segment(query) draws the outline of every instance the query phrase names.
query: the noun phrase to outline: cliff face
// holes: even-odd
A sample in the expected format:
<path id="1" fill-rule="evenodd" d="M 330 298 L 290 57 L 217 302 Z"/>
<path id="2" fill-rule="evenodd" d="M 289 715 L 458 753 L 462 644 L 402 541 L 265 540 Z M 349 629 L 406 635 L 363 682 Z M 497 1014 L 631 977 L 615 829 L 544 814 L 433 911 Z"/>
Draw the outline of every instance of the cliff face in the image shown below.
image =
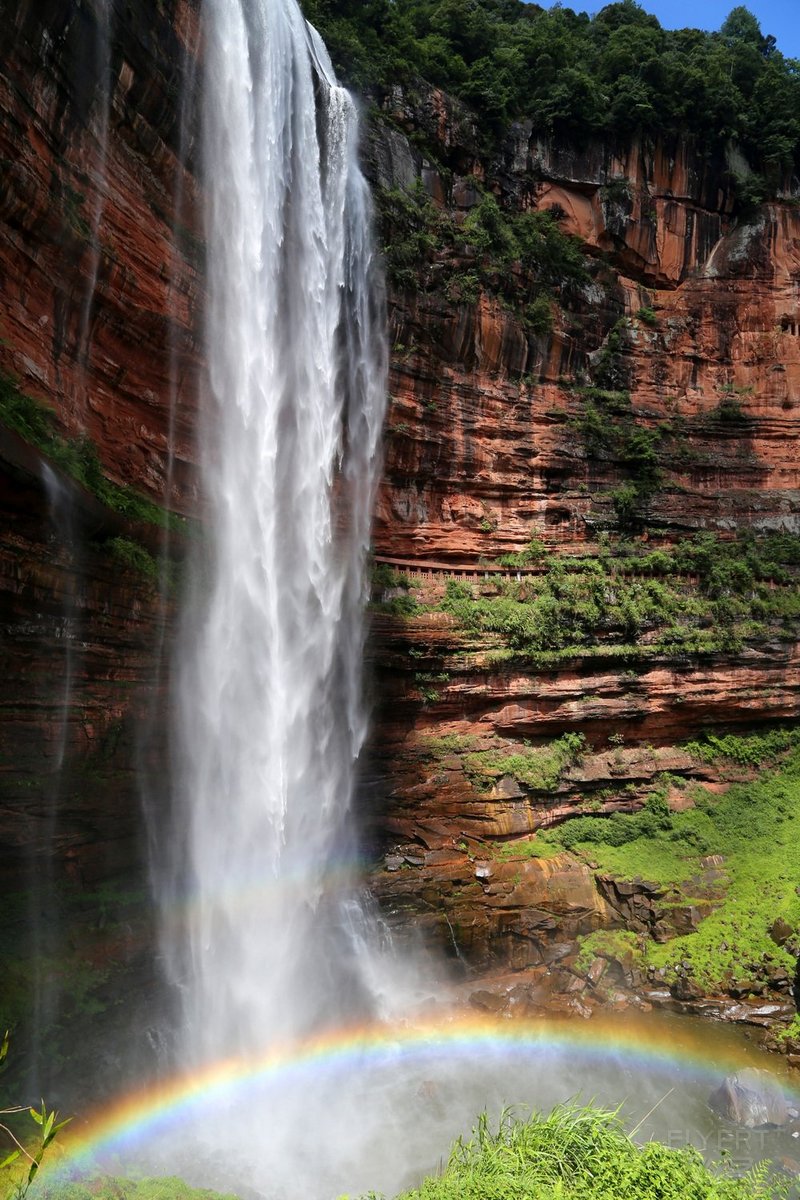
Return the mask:
<path id="1" fill-rule="evenodd" d="M 364 156 L 379 194 L 423 195 L 458 231 L 488 193 L 506 216 L 549 210 L 559 231 L 579 240 L 586 269 L 579 283 L 552 283 L 542 312 L 516 265 L 482 266 L 467 242 L 429 248 L 415 280 L 390 287 L 391 399 L 374 543 L 377 557 L 477 568 L 475 598 L 496 595 L 487 564 L 536 540 L 555 557 L 612 551 L 622 530 L 641 551 L 701 531 L 800 531 L 796 443 L 800 394 L 800 210 L 787 200 L 735 217 L 726 164 L 705 163 L 688 145 L 567 148 L 538 141 L 524 125 L 513 128 L 497 155 L 483 152 L 473 115 L 422 83 L 414 95 L 393 91 L 370 121 Z M 770 609 L 757 631 L 698 649 L 655 645 L 656 619 L 633 639 L 651 647 L 647 657 L 619 653 L 622 638 L 610 625 L 580 652 L 540 661 L 510 653 L 501 635 L 465 625 L 442 606 L 445 578 L 410 578 L 417 616 L 390 603 L 408 588 L 379 587 L 370 651 L 377 714 L 364 786 L 373 834 L 384 857 L 374 885 L 398 925 L 410 915 L 445 946 L 481 966 L 536 966 L 563 959 L 576 935 L 621 918 L 588 869 L 567 858 L 496 864 L 489 847 L 575 813 L 639 807 L 653 778 L 665 772 L 714 784 L 714 773 L 677 746 L 704 725 L 750 727 L 798 716 L 800 665 L 792 624 Z M 54 412 L 57 435 L 72 447 L 94 446 L 103 476 L 186 515 L 198 515 L 194 431 L 201 380 L 202 258 L 195 88 L 201 33 L 196 0 L 169 0 L 156 8 L 110 0 L 67 7 L 53 2 L 4 6 L 0 22 L 6 54 L 0 78 L 0 372 Z M 145 574 L 118 541 L 144 544 L 156 558 L 175 541 L 108 511 L 30 446 L 8 434 L 0 445 L 0 601 L 5 679 L 0 818 L 8 889 L 18 887 L 29 862 L 57 850 L 63 869 L 81 886 L 114 878 L 141 858 L 141 780 L 164 771 L 167 674 L 175 606 L 162 567 Z M 633 489 L 634 520 L 620 527 L 624 488 Z M 584 748 L 551 745 L 567 734 L 584 735 Z M 615 606 L 620 588 L 611 568 L 605 602 Z M 673 588 L 694 603 L 695 580 Z M 641 447 L 654 461 L 642 483 Z M 525 301 L 510 303 L 507 274 Z"/>
<path id="2" fill-rule="evenodd" d="M 98 449 L 106 474 L 184 512 L 193 505 L 186 468 L 196 402 L 199 359 L 197 332 L 202 246 L 197 231 L 195 56 L 199 40 L 198 4 L 177 0 L 153 7 L 105 0 L 82 6 L 53 3 L 9 3 L 2 9 L 4 60 L 0 83 L 0 274 L 3 296 L 0 317 L 0 369 L 17 377 L 22 388 L 56 410 L 61 428 L 70 437 L 88 436 Z"/>
<path id="3" fill-rule="evenodd" d="M 197 6 L 177 0 L 153 12 L 140 6 L 99 0 L 94 5 L 8 4 L 2 10 L 4 61 L 0 82 L 0 156 L 3 166 L 0 194 L 0 372 L 55 415 L 58 435 L 72 446 L 92 445 L 107 478 L 183 512 L 194 505 L 189 462 L 200 365 L 197 333 L 202 245 L 197 234 L 195 162 L 196 105 L 193 84 L 199 33 Z M 107 517 L 81 515 L 92 499 L 54 473 L 49 498 L 36 457 L 20 464 L 17 445 L 7 441 L 0 450 L 4 484 L 3 581 L 6 671 L 4 703 L 14 716 L 3 727 L 6 773 L 20 786 L 33 787 L 43 758 L 52 760 L 66 657 L 76 682 L 62 755 L 79 769 L 104 731 L 121 719 L 132 719 L 137 693 L 152 683 L 160 641 L 156 617 L 171 606 L 160 601 L 151 582 L 121 567 L 102 543 L 127 531 Z M 136 820 L 136 808 L 125 787 L 116 819 L 129 828 Z M 156 529 L 136 532 L 157 552 L 162 538 Z M 135 762 L 126 750 L 118 767 L 132 777 Z M 19 840 L 11 831 L 6 847 Z"/>
<path id="4" fill-rule="evenodd" d="M 623 906 L 608 906 L 606 888 L 526 854 L 526 836 L 574 814 L 637 810 L 663 773 L 718 788 L 718 772 L 680 748 L 703 728 L 755 728 L 768 721 L 796 719 L 800 706 L 796 623 L 772 625 L 742 642 L 701 652 L 657 647 L 658 616 L 641 626 L 625 652 L 607 624 L 586 652 L 534 656 L 508 651 L 508 637 L 464 624 L 463 612 L 440 610 L 447 574 L 480 605 L 502 593 L 503 581 L 492 583 L 492 562 L 535 541 L 551 564 L 560 555 L 589 555 L 625 536 L 636 553 L 705 532 L 724 539 L 744 530 L 799 532 L 800 512 L 795 448 L 800 392 L 800 214 L 795 202 L 776 203 L 746 217 L 734 216 L 728 165 L 707 165 L 687 145 L 567 148 L 541 143 L 524 126 L 513 129 L 497 159 L 481 157 L 469 114 L 434 90 L 410 99 L 397 92 L 384 103 L 386 123 L 370 149 L 378 188 L 422 187 L 462 227 L 488 191 L 506 212 L 552 209 L 562 230 L 580 240 L 592 278 L 578 290 L 556 289 L 552 331 L 532 334 L 524 314 L 485 286 L 472 304 L 434 285 L 395 288 L 389 297 L 394 355 L 384 483 L 376 524 L 375 551 L 408 575 L 377 587 L 373 642 L 377 718 L 369 783 L 387 797 L 377 836 L 387 855 L 375 887 L 400 926 L 410 910 L 445 951 L 487 968 L 549 965 L 569 955 L 569 940 L 601 924 L 634 926 Z M 646 520 L 622 529 L 613 496 L 635 476 L 621 440 L 592 428 L 588 405 L 607 430 L 619 417 L 648 438 L 658 464 L 645 494 Z M 569 731 L 586 739 L 575 760 L 544 773 L 536 763 Z M 674 585 L 695 603 L 703 592 L 696 579 Z M 620 600 L 613 565 L 605 583 L 607 602 Z M 426 574 L 412 567 L 420 559 L 438 565 Z"/>
<path id="5" fill-rule="evenodd" d="M 700 529 L 798 529 L 797 468 L 793 451 L 800 391 L 800 213 L 794 203 L 770 205 L 746 221 L 732 217 L 728 175 L 712 171 L 684 145 L 646 149 L 636 144 L 621 153 L 596 145 L 581 151 L 542 145 L 524 128 L 514 128 L 498 162 L 468 164 L 507 209 L 557 209 L 563 231 L 577 236 L 599 269 L 590 285 L 559 310 L 551 336 L 527 336 L 518 312 L 484 294 L 475 305 L 455 304 L 436 292 L 393 295 L 391 309 L 395 356 L 384 491 L 375 536 L 379 552 L 397 557 L 463 561 L 519 549 L 533 536 L 576 544 L 588 540 L 609 509 L 598 496 L 620 479 L 619 464 L 594 461 L 576 438 L 573 422 L 583 402 L 575 388 L 591 381 L 593 365 L 615 326 L 626 317 L 617 375 L 629 392 L 636 420 L 652 431 L 667 422 L 681 430 L 664 458 L 668 478 L 651 505 L 649 527 L 671 534 Z M 464 115 L 449 113 L 445 97 L 434 92 L 417 111 L 396 96 L 389 101 L 391 155 L 377 148 L 375 176 L 385 186 L 409 185 L 416 176 L 462 219 L 479 196 L 468 177 L 446 174 L 405 140 L 397 125 L 426 136 L 443 161 L 450 162 L 453 126 L 470 142 Z M 735 396 L 738 421 L 718 420 L 721 400 Z M 430 109 L 440 112 L 441 128 L 430 119 Z"/>

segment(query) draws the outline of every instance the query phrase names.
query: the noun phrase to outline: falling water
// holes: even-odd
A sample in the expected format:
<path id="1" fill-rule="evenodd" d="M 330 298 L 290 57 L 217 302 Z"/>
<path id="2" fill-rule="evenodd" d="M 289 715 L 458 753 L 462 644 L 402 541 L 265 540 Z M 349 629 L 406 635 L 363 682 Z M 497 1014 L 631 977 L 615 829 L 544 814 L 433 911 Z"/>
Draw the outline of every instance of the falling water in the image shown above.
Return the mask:
<path id="1" fill-rule="evenodd" d="M 326 50 L 293 0 L 208 0 L 204 125 L 209 285 L 207 332 L 210 393 L 204 436 L 203 467 L 212 543 L 181 656 L 180 715 L 182 823 L 189 902 L 182 945 L 167 939 L 185 993 L 184 1054 L 188 1062 L 263 1049 L 278 1040 L 372 1010 L 375 973 L 368 927 L 353 874 L 354 845 L 348 819 L 356 761 L 366 733 L 360 688 L 364 573 L 386 383 L 382 294 L 370 247 L 370 195 L 356 163 L 357 117 L 351 97 L 336 82 Z"/>
<path id="2" fill-rule="evenodd" d="M 51 765 L 46 775 L 41 798 L 41 842 L 45 849 L 30 860 L 28 885 L 30 954 L 33 971 L 33 995 L 31 1009 L 31 1067 L 29 1085 L 34 1096 L 46 1086 L 49 1038 L 58 1016 L 61 999 L 59 982 L 50 965 L 57 957 L 64 941 L 54 870 L 60 811 L 69 781 L 67 755 L 71 726 L 76 650 L 76 643 L 80 635 L 80 611 L 83 577 L 79 537 L 70 490 L 46 462 L 41 463 L 41 477 L 48 504 L 53 540 L 61 561 L 62 608 L 53 628 L 59 651 L 61 676 L 58 696 L 54 705 L 53 740 L 50 750 Z"/>
<path id="3" fill-rule="evenodd" d="M 100 230 L 106 203 L 108 146 L 111 100 L 111 16 L 109 0 L 99 0 L 95 17 L 95 26 L 91 68 L 96 81 L 96 98 L 93 127 L 89 125 L 88 132 L 93 141 L 87 169 L 92 185 L 92 198 L 88 213 L 89 219 L 88 239 L 89 249 L 86 285 L 81 309 L 75 357 L 80 370 L 80 400 L 85 412 L 88 401 L 86 383 L 90 359 L 92 318 L 102 257 Z"/>

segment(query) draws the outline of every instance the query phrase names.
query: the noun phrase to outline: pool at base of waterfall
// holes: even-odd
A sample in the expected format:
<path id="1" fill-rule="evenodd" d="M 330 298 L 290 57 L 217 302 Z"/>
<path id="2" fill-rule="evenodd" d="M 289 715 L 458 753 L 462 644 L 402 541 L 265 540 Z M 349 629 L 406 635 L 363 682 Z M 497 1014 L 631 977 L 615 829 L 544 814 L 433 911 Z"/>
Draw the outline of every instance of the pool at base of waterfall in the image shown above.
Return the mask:
<path id="1" fill-rule="evenodd" d="M 483 1111 L 494 1128 L 507 1108 L 520 1117 L 570 1101 L 620 1110 L 623 1127 L 639 1141 L 656 1139 L 673 1148 L 693 1144 L 709 1164 L 724 1161 L 739 1175 L 765 1159 L 784 1164 L 800 1156 L 800 1084 L 780 1059 L 761 1050 L 742 1030 L 697 1019 L 652 1013 L 597 1016 L 590 1019 L 487 1022 L 461 1013 L 431 1021 L 330 1031 L 247 1060 L 220 1063 L 108 1107 L 90 1130 L 72 1169 L 139 1175 L 179 1175 L 193 1185 L 269 1200 L 331 1200 L 345 1193 L 354 1196 L 373 1190 L 391 1197 L 446 1163 L 452 1140 L 470 1131 Z M 749 1129 L 717 1115 L 710 1098 L 733 1073 L 760 1074 L 785 1100 L 782 1126 Z"/>

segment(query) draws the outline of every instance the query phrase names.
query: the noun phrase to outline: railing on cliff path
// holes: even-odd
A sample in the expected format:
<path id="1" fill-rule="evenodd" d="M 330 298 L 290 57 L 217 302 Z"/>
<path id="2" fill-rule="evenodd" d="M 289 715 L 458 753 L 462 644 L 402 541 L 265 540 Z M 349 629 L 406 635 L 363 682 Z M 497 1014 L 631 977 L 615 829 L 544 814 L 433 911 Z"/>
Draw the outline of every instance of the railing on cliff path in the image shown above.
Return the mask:
<path id="1" fill-rule="evenodd" d="M 408 577 L 427 582 L 435 583 L 439 580 L 462 580 L 472 582 L 485 581 L 499 576 L 520 581 L 526 578 L 542 576 L 547 573 L 548 568 L 540 564 L 512 567 L 495 564 L 469 564 L 447 563 L 416 559 L 412 560 L 376 555 L 373 559 L 374 564 L 390 568 Z M 659 571 L 643 569 L 637 570 L 629 567 L 616 569 L 611 565 L 611 576 L 630 577 L 659 578 Z M 677 573 L 669 576 L 689 586 L 699 586 L 700 578 L 697 574 Z M 775 581 L 770 581 L 772 587 Z"/>

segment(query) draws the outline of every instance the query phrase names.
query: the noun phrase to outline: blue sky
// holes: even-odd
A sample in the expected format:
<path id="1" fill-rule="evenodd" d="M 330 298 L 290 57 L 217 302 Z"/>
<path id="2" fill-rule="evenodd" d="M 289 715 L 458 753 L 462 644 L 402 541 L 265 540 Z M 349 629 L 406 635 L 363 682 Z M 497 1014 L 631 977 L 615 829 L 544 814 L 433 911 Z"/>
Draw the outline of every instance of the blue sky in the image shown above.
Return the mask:
<path id="1" fill-rule="evenodd" d="M 738 0 L 638 0 L 645 10 L 655 14 L 665 28 L 696 27 L 716 31 Z M 775 35 L 780 50 L 788 56 L 800 58 L 800 0 L 744 0 L 745 6 L 759 18 L 763 33 Z M 564 0 L 563 6 L 593 14 L 603 7 L 607 0 Z M 551 8 L 555 0 L 536 0 L 544 7 Z"/>

